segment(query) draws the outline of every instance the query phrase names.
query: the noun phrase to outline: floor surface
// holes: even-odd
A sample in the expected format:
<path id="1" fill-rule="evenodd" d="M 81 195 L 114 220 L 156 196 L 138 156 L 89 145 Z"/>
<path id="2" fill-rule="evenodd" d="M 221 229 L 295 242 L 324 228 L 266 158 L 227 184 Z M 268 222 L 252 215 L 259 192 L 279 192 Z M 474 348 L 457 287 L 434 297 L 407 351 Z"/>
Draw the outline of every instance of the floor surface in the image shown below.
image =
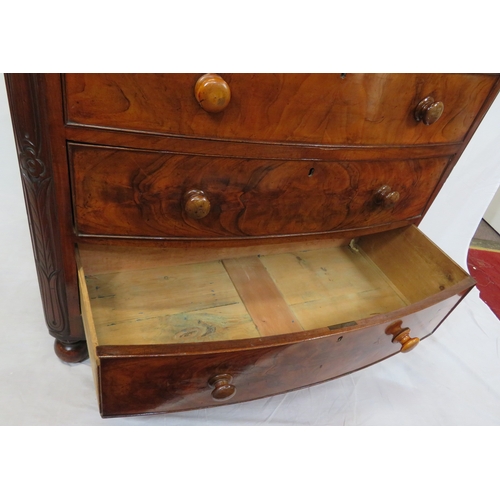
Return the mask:
<path id="1" fill-rule="evenodd" d="M 494 247 L 498 246 L 498 249 L 500 249 L 500 235 L 483 219 L 482 219 L 477 229 L 471 242 L 471 246 L 475 246 L 480 247 L 484 246 L 486 248 Z"/>
<path id="2" fill-rule="evenodd" d="M 480 297 L 496 316 L 500 319 L 500 235 L 482 219 L 471 242 L 467 258 L 467 263 L 469 272 L 477 282 L 476 285 L 480 293 Z"/>

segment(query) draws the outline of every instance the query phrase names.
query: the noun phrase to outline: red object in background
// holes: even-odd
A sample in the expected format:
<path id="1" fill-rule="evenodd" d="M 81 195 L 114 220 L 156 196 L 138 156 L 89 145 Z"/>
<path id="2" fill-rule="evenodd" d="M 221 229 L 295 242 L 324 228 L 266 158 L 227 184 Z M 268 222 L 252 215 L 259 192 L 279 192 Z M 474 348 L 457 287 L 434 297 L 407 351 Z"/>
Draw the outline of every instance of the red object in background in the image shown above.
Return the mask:
<path id="1" fill-rule="evenodd" d="M 477 282 L 477 287 L 479 291 L 481 299 L 485 302 L 500 320 L 500 251 L 470 248 L 468 254 L 467 262 L 470 274 Z"/>

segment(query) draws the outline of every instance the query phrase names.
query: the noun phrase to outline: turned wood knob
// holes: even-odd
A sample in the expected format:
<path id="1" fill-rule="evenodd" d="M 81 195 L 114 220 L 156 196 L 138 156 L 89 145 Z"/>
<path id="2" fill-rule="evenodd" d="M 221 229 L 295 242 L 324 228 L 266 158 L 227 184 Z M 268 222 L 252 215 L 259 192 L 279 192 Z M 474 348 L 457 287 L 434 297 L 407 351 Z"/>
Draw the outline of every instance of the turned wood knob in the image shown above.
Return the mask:
<path id="1" fill-rule="evenodd" d="M 213 399 L 219 401 L 227 400 L 231 398 L 235 395 L 236 391 L 236 387 L 231 384 L 233 377 L 228 374 L 219 374 L 221 375 L 216 375 L 210 378 L 208 382 L 209 387 L 214 389 L 211 394 Z"/>
<path id="2" fill-rule="evenodd" d="M 435 102 L 432 97 L 428 96 L 419 103 L 416 108 L 414 113 L 416 121 L 418 122 L 422 121 L 425 125 L 430 125 L 436 122 L 441 116 L 444 110 L 444 105 L 441 101 Z"/>
<path id="3" fill-rule="evenodd" d="M 400 195 L 398 191 L 394 191 L 391 187 L 387 185 L 383 185 L 376 191 L 375 196 L 375 200 L 376 204 L 381 205 L 385 207 L 391 207 L 399 201 Z"/>
<path id="4" fill-rule="evenodd" d="M 226 108 L 230 102 L 231 96 L 230 88 L 226 81 L 218 75 L 209 73 L 200 77 L 196 83 L 194 91 L 196 100 L 205 111 L 212 113 L 216 113 L 220 112 Z"/>
<path id="5" fill-rule="evenodd" d="M 191 218 L 196 219 L 200 219 L 205 217 L 210 211 L 211 206 L 210 202 L 203 191 L 194 189 L 187 192 L 184 197 L 184 209 L 187 215 Z"/>
<path id="6" fill-rule="evenodd" d="M 410 351 L 416 347 L 420 341 L 420 339 L 416 337 L 414 338 L 410 337 L 411 329 L 406 327 L 404 329 L 402 326 L 402 321 L 398 321 L 386 328 L 386 334 L 393 336 L 392 342 L 401 344 L 401 352 L 405 353 Z"/>

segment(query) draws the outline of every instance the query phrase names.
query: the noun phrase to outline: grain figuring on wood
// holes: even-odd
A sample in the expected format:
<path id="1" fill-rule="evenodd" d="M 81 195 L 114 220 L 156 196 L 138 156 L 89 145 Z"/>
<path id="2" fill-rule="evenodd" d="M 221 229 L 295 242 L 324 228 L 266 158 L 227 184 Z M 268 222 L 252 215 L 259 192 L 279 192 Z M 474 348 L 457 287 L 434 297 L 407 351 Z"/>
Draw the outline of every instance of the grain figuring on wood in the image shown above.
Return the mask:
<path id="1" fill-rule="evenodd" d="M 376 74 L 347 74 L 345 78 L 340 74 L 220 74 L 231 88 L 231 101 L 225 110 L 219 113 L 210 113 L 201 108 L 194 95 L 194 89 L 200 74 L 67 74 L 65 78 L 65 94 L 68 122 L 83 125 L 180 135 L 255 141 L 361 145 L 393 145 L 457 142 L 462 140 L 497 79 L 494 75 Z M 428 126 L 415 120 L 415 110 L 420 101 L 429 96 L 444 103 L 444 112 L 438 122 Z"/>
<path id="2" fill-rule="evenodd" d="M 76 221 L 80 234 L 126 236 L 205 238 L 253 237 L 326 232 L 366 227 L 404 220 L 420 215 L 449 161 L 448 157 L 401 161 L 346 162 L 311 162 L 218 158 L 190 155 L 174 155 L 108 148 L 71 145 L 70 154 Z M 185 196 L 194 190 L 202 191 L 210 207 L 201 219 L 194 218 L 185 210 Z M 380 203 L 378 192 L 387 183 L 400 195 L 394 203 Z"/>

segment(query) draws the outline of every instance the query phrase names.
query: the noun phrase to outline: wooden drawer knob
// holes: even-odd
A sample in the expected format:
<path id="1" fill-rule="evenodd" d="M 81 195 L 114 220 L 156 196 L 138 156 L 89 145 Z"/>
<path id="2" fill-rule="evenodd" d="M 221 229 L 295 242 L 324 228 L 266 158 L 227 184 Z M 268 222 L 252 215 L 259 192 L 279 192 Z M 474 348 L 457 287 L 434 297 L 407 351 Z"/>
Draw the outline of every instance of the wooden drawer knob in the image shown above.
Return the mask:
<path id="1" fill-rule="evenodd" d="M 184 197 L 184 209 L 186 214 L 191 218 L 195 219 L 199 219 L 203 218 L 209 214 L 211 206 L 210 202 L 203 191 L 194 189 L 187 192 Z"/>
<path id="2" fill-rule="evenodd" d="M 402 321 L 399 321 L 386 328 L 386 333 L 393 336 L 392 342 L 401 344 L 401 352 L 405 353 L 410 351 L 416 347 L 420 341 L 420 339 L 416 337 L 414 338 L 410 337 L 411 329 L 406 327 L 404 329 L 402 326 Z"/>
<path id="3" fill-rule="evenodd" d="M 387 185 L 383 185 L 376 191 L 375 196 L 375 202 L 377 205 L 381 205 L 387 208 L 394 206 L 400 199 L 400 195 L 398 191 L 393 191 L 391 187 Z"/>
<path id="4" fill-rule="evenodd" d="M 222 401 L 227 400 L 231 398 L 235 395 L 236 391 L 236 387 L 231 384 L 233 377 L 228 374 L 219 374 L 221 375 L 216 375 L 210 378 L 208 382 L 209 387 L 214 389 L 211 394 L 213 399 L 218 401 Z"/>
<path id="5" fill-rule="evenodd" d="M 231 97 L 231 93 L 230 88 L 223 78 L 216 74 L 205 74 L 199 78 L 195 85 L 194 91 L 196 100 L 205 111 L 212 113 L 217 113 L 223 111 L 229 104 Z"/>
<path id="6" fill-rule="evenodd" d="M 426 125 L 430 125 L 436 122 L 441 116 L 444 110 L 444 105 L 441 101 L 435 102 L 432 97 L 428 96 L 419 103 L 416 108 L 414 115 L 417 122 L 421 121 Z"/>

